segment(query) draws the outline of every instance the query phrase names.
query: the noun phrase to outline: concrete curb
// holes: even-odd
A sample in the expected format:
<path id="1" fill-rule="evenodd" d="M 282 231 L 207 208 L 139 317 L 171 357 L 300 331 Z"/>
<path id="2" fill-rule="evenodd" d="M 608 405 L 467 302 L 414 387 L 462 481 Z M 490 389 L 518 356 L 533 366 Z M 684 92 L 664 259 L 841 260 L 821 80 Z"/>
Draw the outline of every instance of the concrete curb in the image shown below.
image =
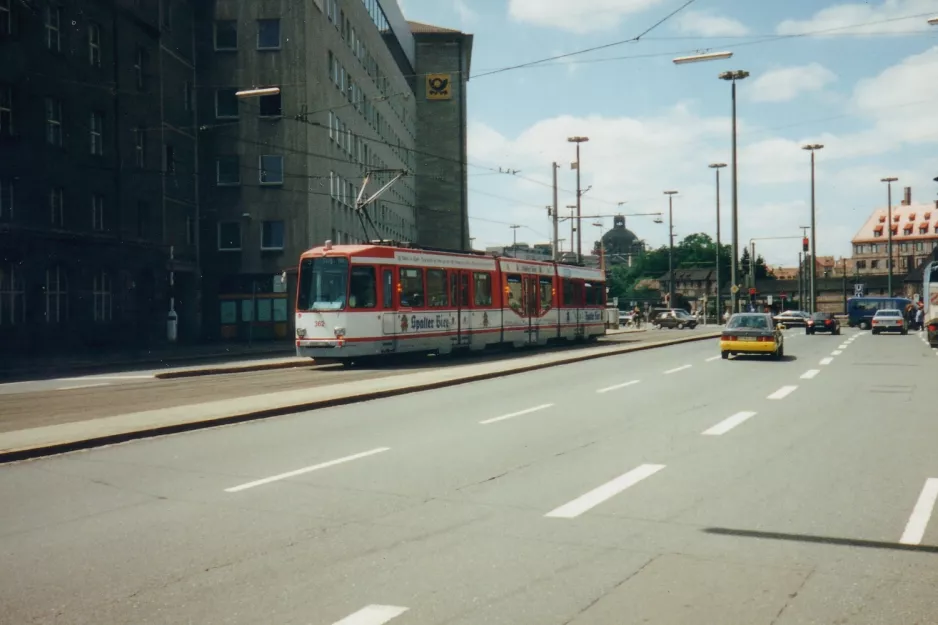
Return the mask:
<path id="1" fill-rule="evenodd" d="M 720 333 L 711 333 L 706 335 L 686 337 L 624 347 L 597 353 L 578 354 L 548 362 L 521 366 L 507 370 L 499 370 L 445 380 L 308 402 L 189 422 L 155 427 L 86 439 L 0 452 L 0 464 L 3 464 L 61 454 L 172 434 L 188 432 L 325 408 L 346 405 L 443 388 L 570 364 L 663 347 L 718 338 Z"/>
<path id="2" fill-rule="evenodd" d="M 157 379 L 174 379 L 249 372 L 318 366 L 312 359 L 305 359 L 301 362 L 288 362 L 260 363 L 253 365 L 209 367 L 197 369 L 181 370 L 156 373 L 153 377 Z"/>

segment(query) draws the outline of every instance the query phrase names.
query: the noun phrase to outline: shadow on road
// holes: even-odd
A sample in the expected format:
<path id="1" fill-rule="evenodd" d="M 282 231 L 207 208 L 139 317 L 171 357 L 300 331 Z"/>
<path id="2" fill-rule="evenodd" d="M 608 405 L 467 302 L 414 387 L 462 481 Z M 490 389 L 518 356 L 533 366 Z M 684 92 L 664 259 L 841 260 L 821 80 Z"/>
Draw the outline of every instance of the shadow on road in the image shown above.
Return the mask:
<path id="1" fill-rule="evenodd" d="M 888 542 L 804 534 L 796 534 L 760 531 L 718 527 L 710 527 L 701 530 L 705 533 L 718 535 L 760 539 L 765 540 L 779 540 L 864 548 L 920 552 L 938 554 L 938 546 L 926 545 L 916 545 Z"/>
<path id="2" fill-rule="evenodd" d="M 777 363 L 792 362 L 798 360 L 797 356 L 791 354 L 787 354 L 777 360 L 768 355 L 744 354 L 738 354 L 731 357 L 731 360 L 752 361 L 763 361 L 769 363 Z"/>

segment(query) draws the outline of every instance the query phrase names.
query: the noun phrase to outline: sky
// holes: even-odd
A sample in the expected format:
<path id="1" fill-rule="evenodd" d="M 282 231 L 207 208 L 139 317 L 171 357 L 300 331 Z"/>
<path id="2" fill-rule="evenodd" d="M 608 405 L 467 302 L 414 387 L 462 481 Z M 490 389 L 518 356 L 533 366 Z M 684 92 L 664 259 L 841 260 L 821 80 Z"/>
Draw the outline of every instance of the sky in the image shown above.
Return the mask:
<path id="1" fill-rule="evenodd" d="M 808 142 L 826 146 L 816 153 L 817 254 L 849 257 L 852 239 L 873 209 L 887 204 L 883 177 L 896 176 L 893 198 L 910 185 L 914 203 L 934 201 L 938 187 L 938 85 L 938 27 L 927 25 L 927 18 L 938 15 L 938 0 L 787 0 L 783 2 L 740 0 L 603 0 L 397 0 L 407 18 L 474 34 L 471 78 L 468 84 L 469 216 L 474 248 L 511 243 L 515 223 L 519 242 L 548 242 L 552 227 L 545 207 L 552 203 L 551 164 L 558 161 L 560 214 L 576 201 L 575 148 L 566 138 L 587 135 L 581 154 L 582 214 L 604 218 L 583 220 L 583 249 L 590 250 L 601 229 L 611 227 L 613 214 L 626 213 L 628 227 L 653 247 L 667 243 L 667 190 L 674 190 L 673 218 L 676 241 L 697 231 L 715 236 L 716 223 L 714 162 L 731 163 L 731 84 L 716 78 L 722 71 L 743 69 L 751 75 L 737 84 L 738 164 L 738 222 L 740 247 L 755 237 L 756 249 L 770 264 L 796 265 L 801 242 L 794 239 L 758 240 L 764 237 L 801 237 L 799 226 L 810 225 L 810 154 L 800 148 Z M 729 243 L 731 228 L 731 175 L 729 166 L 721 172 L 721 239 Z M 729 51 L 731 59 L 686 65 L 673 65 L 674 56 Z M 487 72 L 599 46 L 603 49 L 507 71 Z M 560 223 L 561 246 L 569 250 L 570 221 Z M 654 217 L 628 214 L 664 212 L 664 224 L 654 224 Z"/>

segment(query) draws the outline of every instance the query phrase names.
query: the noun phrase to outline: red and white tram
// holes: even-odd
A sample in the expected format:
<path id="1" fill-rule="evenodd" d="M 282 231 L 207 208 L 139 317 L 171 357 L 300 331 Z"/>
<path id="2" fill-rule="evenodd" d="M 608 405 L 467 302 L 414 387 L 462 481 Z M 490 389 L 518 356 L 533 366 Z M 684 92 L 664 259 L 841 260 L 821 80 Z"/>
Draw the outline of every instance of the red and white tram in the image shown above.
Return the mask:
<path id="1" fill-rule="evenodd" d="M 446 354 L 456 349 L 481 350 L 498 344 L 543 345 L 557 339 L 576 340 L 593 339 L 605 333 L 603 317 L 606 291 L 604 274 L 599 270 L 555 263 L 385 245 L 333 245 L 329 242 L 300 256 L 296 309 L 296 355 L 318 359 L 346 361 L 364 357 L 422 351 Z"/>

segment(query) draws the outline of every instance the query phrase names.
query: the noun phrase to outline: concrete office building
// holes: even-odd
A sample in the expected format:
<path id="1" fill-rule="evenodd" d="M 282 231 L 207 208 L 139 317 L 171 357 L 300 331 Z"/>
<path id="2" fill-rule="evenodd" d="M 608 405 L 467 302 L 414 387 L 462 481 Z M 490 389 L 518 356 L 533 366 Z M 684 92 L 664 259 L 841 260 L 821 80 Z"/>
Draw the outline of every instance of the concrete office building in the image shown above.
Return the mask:
<path id="1" fill-rule="evenodd" d="M 203 228 L 206 334 L 226 339 L 291 337 L 293 279 L 281 280 L 281 273 L 294 269 L 300 253 L 329 239 L 338 244 L 383 239 L 457 248 L 468 247 L 465 184 L 465 98 L 462 78 L 454 83 L 448 100 L 438 97 L 424 110 L 427 82 L 419 67 L 454 73 L 468 53 L 463 42 L 460 54 L 434 66 L 429 61 L 445 43 L 436 41 L 424 52 L 394 0 L 323 0 L 271 3 L 252 1 L 216 0 L 207 4 L 199 39 L 202 201 L 206 221 Z M 366 210 L 373 223 L 363 224 L 354 208 L 366 171 L 379 169 L 409 172 Z M 235 98 L 237 90 L 278 86 L 281 93 L 254 99 Z M 375 175 L 365 191 L 366 198 L 394 176 L 393 171 Z M 441 145 L 417 145 L 421 134 L 440 137 Z M 456 232 L 457 237 L 442 237 L 440 232 Z"/>
<path id="2" fill-rule="evenodd" d="M 193 90 L 195 84 L 192 18 L 188 3 L 179 0 L 141 3 L 81 0 L 67 2 L 0 0 L 0 358 L 42 355 L 68 349 L 94 349 L 105 345 L 136 346 L 163 340 L 169 302 L 169 269 L 176 269 L 176 300 L 183 335 L 198 336 L 198 249 L 196 233 L 199 212 L 195 171 L 197 147 Z M 169 248 L 176 258 L 170 265 Z"/>

